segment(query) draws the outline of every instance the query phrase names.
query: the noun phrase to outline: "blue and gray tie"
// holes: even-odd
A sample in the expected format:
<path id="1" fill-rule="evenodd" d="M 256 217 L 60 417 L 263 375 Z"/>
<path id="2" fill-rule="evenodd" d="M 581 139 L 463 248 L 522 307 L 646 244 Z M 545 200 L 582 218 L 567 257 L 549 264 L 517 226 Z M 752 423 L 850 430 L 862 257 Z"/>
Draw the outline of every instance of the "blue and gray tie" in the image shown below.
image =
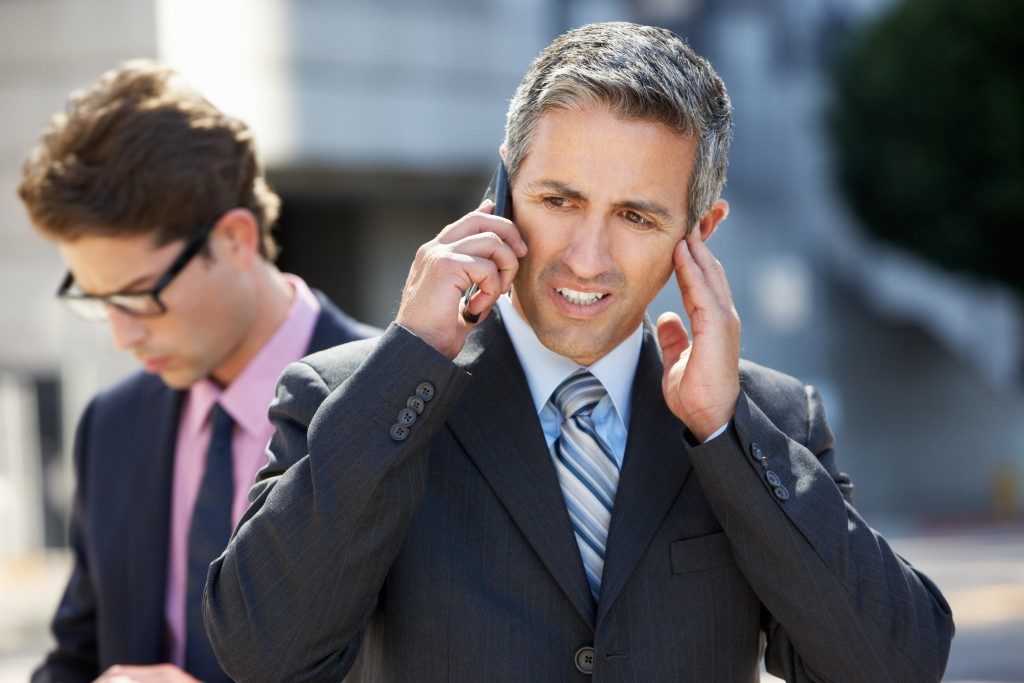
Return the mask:
<path id="1" fill-rule="evenodd" d="M 558 386 L 552 395 L 551 402 L 562 414 L 563 420 L 555 447 L 555 465 L 586 573 L 595 602 L 599 600 L 608 530 L 619 476 L 619 467 L 608 444 L 597 434 L 591 412 L 607 393 L 600 381 L 588 371 L 581 369 L 571 375 Z"/>
<path id="2" fill-rule="evenodd" d="M 232 528 L 231 515 L 234 488 L 232 464 L 232 440 L 234 421 L 218 402 L 211 411 L 211 438 L 207 454 L 204 474 L 194 509 L 188 537 L 188 571 L 186 601 L 185 670 L 204 683 L 214 683 L 230 680 L 222 671 L 210 645 L 203 623 L 202 600 L 209 564 L 222 553 L 229 540 Z"/>

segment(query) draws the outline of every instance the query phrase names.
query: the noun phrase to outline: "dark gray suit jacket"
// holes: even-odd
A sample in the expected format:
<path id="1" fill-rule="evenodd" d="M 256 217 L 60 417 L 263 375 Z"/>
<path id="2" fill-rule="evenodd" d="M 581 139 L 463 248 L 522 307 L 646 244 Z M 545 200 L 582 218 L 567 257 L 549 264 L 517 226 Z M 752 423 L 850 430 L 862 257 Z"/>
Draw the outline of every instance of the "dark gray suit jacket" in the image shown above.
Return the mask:
<path id="1" fill-rule="evenodd" d="M 255 500 L 224 555 L 211 565 L 205 622 L 225 671 L 241 681 L 338 681 L 349 672 L 363 680 L 584 680 L 576 664 L 580 647 L 594 647 L 593 679 L 647 681 L 756 681 L 764 633 L 768 670 L 792 680 L 934 682 L 943 673 L 953 629 L 949 608 L 935 585 L 891 551 L 849 504 L 850 482 L 838 470 L 818 393 L 793 379 L 747 362 L 741 364 L 742 391 L 733 424 L 725 434 L 705 445 L 688 445 L 683 425 L 667 410 L 660 387 L 662 367 L 656 340 L 648 325 L 634 387 L 629 436 L 609 533 L 600 604 L 593 604 L 557 478 L 518 358 L 495 312 L 472 333 L 462 354 L 452 363 L 400 326 L 392 325 L 378 341 L 358 342 L 312 356 L 285 371 L 271 413 L 277 432 L 270 445 L 271 461 L 252 492 Z M 432 396 L 406 434 L 391 431 L 397 415 L 422 386 Z"/>
<path id="2" fill-rule="evenodd" d="M 155 664 L 168 661 L 164 619 L 173 464 L 183 392 L 170 389 L 157 377 L 137 371 L 124 381 L 94 397 L 81 418 L 75 440 L 76 489 L 70 522 L 69 545 L 73 553 L 72 573 L 51 626 L 57 644 L 31 678 L 35 683 L 91 681 L 113 664 Z M 317 291 L 322 307 L 308 349 L 312 352 L 381 332 L 346 316 Z"/>

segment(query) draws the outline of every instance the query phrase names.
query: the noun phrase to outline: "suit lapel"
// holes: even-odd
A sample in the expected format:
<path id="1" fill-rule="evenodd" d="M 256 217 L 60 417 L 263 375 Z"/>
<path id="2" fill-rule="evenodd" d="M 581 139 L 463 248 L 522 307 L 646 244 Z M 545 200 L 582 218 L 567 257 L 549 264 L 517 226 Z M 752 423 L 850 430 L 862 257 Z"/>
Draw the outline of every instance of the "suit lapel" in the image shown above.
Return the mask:
<path id="1" fill-rule="evenodd" d="M 474 376 L 447 420 L 450 428 L 554 578 L 587 623 L 594 624 L 594 606 L 555 470 L 521 366 L 496 310 L 492 309 L 491 317 L 474 331 L 456 362 Z"/>
<path id="2" fill-rule="evenodd" d="M 605 615 L 622 589 L 692 470 L 684 439 L 684 426 L 668 409 L 663 398 L 661 383 L 663 365 L 653 331 L 648 323 L 644 330 L 644 340 L 632 390 L 632 414 L 624 460 L 610 524 L 597 621 Z"/>
<path id="3" fill-rule="evenodd" d="M 152 387 L 152 394 L 139 400 L 147 408 L 141 412 L 138 422 L 130 426 L 134 436 L 128 441 L 133 447 L 124 454 L 125 461 L 133 465 L 127 469 L 133 476 L 125 484 L 134 490 L 137 503 L 130 512 L 134 519 L 130 522 L 132 541 L 127 550 L 129 571 L 127 579 L 132 588 L 125 593 L 132 596 L 131 624 L 126 626 L 136 661 L 163 661 L 167 656 L 164 626 L 173 466 L 179 416 L 184 393 L 170 389 L 157 380 Z"/>

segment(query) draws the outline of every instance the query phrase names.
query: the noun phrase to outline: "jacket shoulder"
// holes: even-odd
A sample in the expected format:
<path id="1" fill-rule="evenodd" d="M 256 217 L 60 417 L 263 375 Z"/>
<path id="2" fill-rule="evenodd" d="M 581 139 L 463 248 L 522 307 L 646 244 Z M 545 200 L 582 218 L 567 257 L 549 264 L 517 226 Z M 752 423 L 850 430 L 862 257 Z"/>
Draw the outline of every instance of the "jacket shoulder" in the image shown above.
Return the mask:
<path id="1" fill-rule="evenodd" d="M 776 427 L 801 443 L 807 443 L 810 416 L 808 399 L 813 389 L 797 378 L 784 373 L 744 359 L 740 363 L 740 383 L 742 391 L 760 408 Z"/>

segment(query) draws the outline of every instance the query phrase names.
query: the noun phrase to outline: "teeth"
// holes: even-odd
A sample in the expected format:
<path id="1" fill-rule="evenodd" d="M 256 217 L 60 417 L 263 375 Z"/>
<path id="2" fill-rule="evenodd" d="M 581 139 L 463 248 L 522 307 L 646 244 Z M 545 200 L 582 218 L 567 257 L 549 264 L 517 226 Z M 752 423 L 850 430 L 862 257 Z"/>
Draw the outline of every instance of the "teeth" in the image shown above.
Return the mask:
<path id="1" fill-rule="evenodd" d="M 607 294 L 595 293 L 581 292 L 565 288 L 558 288 L 557 291 L 571 302 L 578 305 L 591 305 L 603 298 Z"/>

